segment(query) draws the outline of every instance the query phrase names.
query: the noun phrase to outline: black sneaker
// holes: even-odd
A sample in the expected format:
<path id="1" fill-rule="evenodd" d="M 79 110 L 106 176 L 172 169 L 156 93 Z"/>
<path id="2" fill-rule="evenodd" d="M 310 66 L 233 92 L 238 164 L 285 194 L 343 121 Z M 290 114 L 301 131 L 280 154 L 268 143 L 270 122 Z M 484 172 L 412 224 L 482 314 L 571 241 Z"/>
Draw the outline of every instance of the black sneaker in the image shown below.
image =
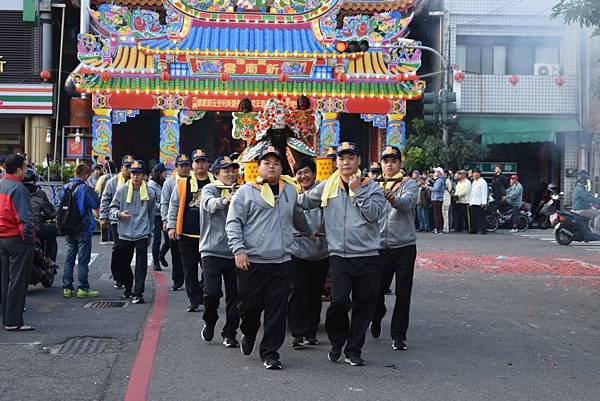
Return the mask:
<path id="1" fill-rule="evenodd" d="M 236 339 L 235 337 L 225 337 L 223 340 L 223 345 L 228 348 L 235 348 L 239 347 L 239 343 Z"/>
<path id="2" fill-rule="evenodd" d="M 115 289 L 122 289 L 126 287 L 120 282 L 118 281 L 115 281 L 114 286 Z"/>
<path id="3" fill-rule="evenodd" d="M 297 336 L 292 338 L 291 347 L 294 349 L 298 349 L 303 348 L 304 344 L 304 337 L 300 336 Z"/>
<path id="4" fill-rule="evenodd" d="M 130 301 L 134 304 L 144 304 L 145 302 L 143 297 L 141 296 L 133 296 L 132 301 Z"/>
<path id="5" fill-rule="evenodd" d="M 249 355 L 253 352 L 255 344 L 255 339 L 253 338 L 249 338 L 242 334 L 240 348 L 243 355 Z"/>
<path id="6" fill-rule="evenodd" d="M 156 262 L 153 265 L 153 270 L 156 271 L 162 271 L 162 269 L 159 264 L 160 263 Z"/>
<path id="7" fill-rule="evenodd" d="M 345 363 L 347 363 L 351 365 L 352 366 L 364 366 L 364 360 L 360 357 L 356 356 L 352 356 L 350 357 L 346 357 L 345 359 Z"/>
<path id="8" fill-rule="evenodd" d="M 123 296 L 123 299 L 127 300 L 132 298 L 132 290 L 130 289 L 125 289 Z"/>
<path id="9" fill-rule="evenodd" d="M 280 361 L 277 359 L 273 359 L 269 358 L 264 361 L 263 364 L 267 370 L 280 370 L 282 369 L 282 365 Z"/>
<path id="10" fill-rule="evenodd" d="M 165 256 L 160 256 L 160 263 L 161 263 L 163 267 L 168 267 L 168 263 L 166 259 L 165 260 Z"/>
<path id="11" fill-rule="evenodd" d="M 393 295 L 393 293 L 391 289 L 392 288 L 388 288 L 385 293 L 385 295 Z"/>
<path id="12" fill-rule="evenodd" d="M 198 312 L 199 310 L 199 306 L 197 305 L 190 305 L 189 307 L 188 305 L 187 312 Z"/>
<path id="13" fill-rule="evenodd" d="M 341 356 L 341 348 L 337 348 L 333 346 L 332 345 L 328 353 L 328 358 L 330 362 L 338 362 Z"/>
<path id="14" fill-rule="evenodd" d="M 380 337 L 381 333 L 381 323 L 379 322 L 372 322 L 370 328 L 370 330 L 372 337 L 376 339 Z"/>
<path id="15" fill-rule="evenodd" d="M 306 337 L 305 344 L 308 345 L 318 345 L 319 343 L 316 337 L 312 336 L 310 337 Z"/>
<path id="16" fill-rule="evenodd" d="M 212 340 L 214 336 L 214 325 L 210 324 L 205 324 L 201 332 L 201 336 L 204 341 L 208 342 L 212 341 Z"/>
<path id="17" fill-rule="evenodd" d="M 180 291 L 182 289 L 182 285 L 173 285 L 170 290 L 173 291 Z"/>
<path id="18" fill-rule="evenodd" d="M 393 339 L 392 344 L 392 349 L 395 350 L 407 350 L 407 346 L 406 346 L 405 342 L 399 339 Z"/>

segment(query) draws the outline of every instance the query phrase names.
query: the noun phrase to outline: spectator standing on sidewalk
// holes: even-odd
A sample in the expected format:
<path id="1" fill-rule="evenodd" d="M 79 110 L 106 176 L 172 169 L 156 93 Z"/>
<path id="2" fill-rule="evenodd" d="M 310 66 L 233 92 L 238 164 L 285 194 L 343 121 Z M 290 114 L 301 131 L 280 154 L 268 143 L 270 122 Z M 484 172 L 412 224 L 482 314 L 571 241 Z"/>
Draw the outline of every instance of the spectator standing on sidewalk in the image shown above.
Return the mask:
<path id="1" fill-rule="evenodd" d="M 466 178 L 467 173 L 464 169 L 457 172 L 458 177 L 455 189 L 456 203 L 455 202 L 456 212 L 456 221 L 455 228 L 456 232 L 461 232 L 464 230 L 470 231 L 469 216 L 469 205 L 471 197 L 471 182 Z"/>
<path id="2" fill-rule="evenodd" d="M 420 176 L 418 183 L 419 186 L 417 198 L 417 215 L 419 226 L 419 231 L 425 232 L 430 230 L 429 217 L 429 210 L 431 206 L 431 188 L 427 184 L 427 180 L 426 176 Z"/>
<path id="3" fill-rule="evenodd" d="M 503 174 L 503 165 L 498 163 L 495 167 L 495 174 L 492 180 L 492 193 L 494 201 L 496 208 L 506 195 L 506 190 L 509 185 L 507 176 Z"/>
<path id="4" fill-rule="evenodd" d="M 101 177 L 102 173 L 102 166 L 98 164 L 96 164 L 93 169 L 91 174 L 86 181 L 86 184 L 92 188 L 95 188 L 97 182 L 100 177 Z"/>
<path id="5" fill-rule="evenodd" d="M 510 186 L 506 190 L 505 201 L 511 205 L 512 209 L 511 219 L 512 221 L 512 232 L 518 232 L 517 224 L 518 218 L 523 201 L 523 188 L 519 181 L 519 177 L 516 175 L 512 175 L 510 179 Z"/>
<path id="6" fill-rule="evenodd" d="M 450 233 L 451 221 L 451 205 L 453 189 L 453 182 L 451 172 L 444 170 L 444 182 L 445 188 L 443 196 L 442 210 L 443 222 L 443 233 Z"/>
<path id="7" fill-rule="evenodd" d="M 27 170 L 26 158 L 19 154 L 8 155 L 5 161 L 6 171 L 4 177 L 0 179 L 0 258 L 2 293 L 2 313 L 4 329 L 8 331 L 26 331 L 35 330 L 32 326 L 24 325 L 23 318 L 27 287 L 30 279 L 33 258 L 34 228 L 32 220 L 32 211 L 29 193 L 22 183 Z"/>
<path id="8" fill-rule="evenodd" d="M 440 234 L 443 230 L 443 222 L 442 207 L 444 198 L 444 194 L 446 190 L 444 172 L 441 167 L 437 167 L 434 171 L 434 180 L 431 198 L 433 210 L 434 226 L 433 234 Z"/>
<path id="9" fill-rule="evenodd" d="M 90 168 L 84 164 L 80 164 L 75 169 L 75 177 L 64 187 L 70 189 L 73 202 L 77 207 L 82 220 L 78 230 L 66 233 L 65 240 L 67 249 L 63 275 L 63 296 L 68 299 L 74 295 L 73 277 L 75 261 L 77 257 L 78 280 L 79 286 L 76 294 L 78 298 L 93 297 L 98 297 L 98 291 L 91 290 L 88 280 L 88 270 L 92 247 L 92 237 L 95 226 L 95 221 L 93 217 L 93 210 L 99 207 L 100 201 L 95 191 L 85 183 L 91 172 Z"/>
<path id="10" fill-rule="evenodd" d="M 482 234 L 487 234 L 487 223 L 485 217 L 485 207 L 487 206 L 488 198 L 488 188 L 487 183 L 484 178 L 481 177 L 481 170 L 476 167 L 473 171 L 473 179 L 470 203 L 471 222 L 470 231 L 471 234 L 476 234 L 479 232 Z"/>

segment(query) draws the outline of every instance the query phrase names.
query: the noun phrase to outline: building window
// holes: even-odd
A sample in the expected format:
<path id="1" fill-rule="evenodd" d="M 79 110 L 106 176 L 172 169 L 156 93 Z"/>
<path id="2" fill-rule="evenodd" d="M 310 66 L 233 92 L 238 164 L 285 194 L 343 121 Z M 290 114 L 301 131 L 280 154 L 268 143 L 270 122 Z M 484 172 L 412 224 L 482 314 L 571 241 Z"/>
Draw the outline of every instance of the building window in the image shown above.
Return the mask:
<path id="1" fill-rule="evenodd" d="M 187 63 L 171 63 L 170 66 L 170 71 L 169 71 L 171 76 L 185 76 L 189 75 L 189 68 Z"/>
<path id="2" fill-rule="evenodd" d="M 540 63 L 556 65 L 560 64 L 560 47 L 556 44 L 560 42 L 560 38 L 531 38 L 511 37 L 457 36 L 456 55 L 456 64 L 466 72 L 475 74 L 496 75 L 535 75 L 535 65 Z"/>
<path id="3" fill-rule="evenodd" d="M 333 79 L 332 68 L 331 66 L 315 66 L 313 71 L 313 75 L 312 78 L 317 79 Z"/>

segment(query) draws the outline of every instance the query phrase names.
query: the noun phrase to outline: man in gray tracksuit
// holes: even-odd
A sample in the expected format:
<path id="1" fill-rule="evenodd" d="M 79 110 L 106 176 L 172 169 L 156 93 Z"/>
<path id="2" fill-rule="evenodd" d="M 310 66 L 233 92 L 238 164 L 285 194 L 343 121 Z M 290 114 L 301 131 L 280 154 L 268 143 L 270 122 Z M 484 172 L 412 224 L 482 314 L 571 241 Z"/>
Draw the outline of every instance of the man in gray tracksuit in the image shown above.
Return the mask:
<path id="1" fill-rule="evenodd" d="M 176 187 L 177 179 L 188 177 L 191 169 L 191 160 L 186 154 L 179 154 L 176 159 L 176 170 L 174 174 L 169 176 L 165 181 L 161 192 L 160 203 L 160 213 L 163 225 L 163 231 L 167 232 L 167 222 L 170 199 L 174 188 Z M 184 273 L 180 255 L 178 242 L 175 240 L 169 240 L 169 247 L 171 252 L 172 264 L 172 291 L 179 291 L 184 283 Z M 163 265 L 165 264 L 163 260 Z"/>
<path id="2" fill-rule="evenodd" d="M 385 212 L 379 222 L 381 233 L 380 267 L 382 272 L 382 280 L 377 302 L 377 307 L 371 325 L 371 333 L 375 339 L 381 335 L 381 322 L 386 313 L 385 300 L 385 290 L 389 288 L 395 274 L 395 303 L 391 323 L 392 349 L 397 350 L 405 350 L 406 333 L 408 328 L 410 304 L 416 256 L 416 245 L 415 210 L 418 188 L 416 181 L 408 177 L 403 177 L 402 181 L 387 183 L 384 192 L 387 201 L 385 205 Z M 387 146 L 382 153 L 381 157 L 384 178 L 400 178 L 401 158 L 401 150 L 394 146 Z"/>
<path id="3" fill-rule="evenodd" d="M 312 231 L 318 233 L 319 237 L 312 239 L 300 236 L 298 232 L 292 245 L 292 265 L 290 271 L 291 289 L 288 307 L 288 324 L 292 337 L 292 348 L 299 348 L 305 345 L 318 345 L 316 336 L 321 317 L 322 301 L 322 292 L 329 266 L 327 242 L 324 236 L 324 229 L 321 207 L 310 210 L 305 210 L 304 213 Z M 314 160 L 309 158 L 302 158 L 294 166 L 295 176 L 303 191 L 308 191 L 320 183 L 316 179 L 317 168 Z"/>
<path id="4" fill-rule="evenodd" d="M 234 196 L 227 215 L 226 230 L 238 271 L 238 284 L 239 310 L 241 321 L 240 328 L 243 334 L 241 341 L 241 350 L 246 356 L 252 353 L 259 328 L 261 314 L 264 310 L 264 334 L 260 346 L 260 356 L 266 368 L 277 370 L 282 368 L 278 351 L 285 339 L 287 300 L 290 286 L 288 272 L 291 261 L 291 246 L 294 239 L 292 229 L 294 225 L 303 235 L 310 235 L 310 228 L 302 212 L 296 203 L 297 193 L 296 187 L 281 178 L 282 168 L 282 157 L 273 146 L 268 146 L 259 157 L 259 183 L 247 183 L 239 188 Z"/>
<path id="5" fill-rule="evenodd" d="M 115 194 L 110 206 L 110 215 L 111 219 L 118 221 L 117 228 L 118 232 L 119 252 L 118 256 L 123 270 L 119 273 L 125 288 L 124 295 L 125 300 L 131 297 L 133 304 L 145 303 L 143 297 L 148 264 L 147 250 L 151 239 L 156 200 L 154 191 L 148 189 L 147 184 L 143 179 L 144 173 L 144 165 L 142 161 L 136 160 L 131 165 L 131 178 L 129 183 L 120 187 Z M 134 250 L 136 255 L 135 270 L 135 288 L 134 285 L 134 275 L 131 269 L 131 262 L 133 258 Z"/>
<path id="6" fill-rule="evenodd" d="M 134 161 L 134 157 L 130 155 L 126 155 L 122 158 L 121 167 L 121 171 L 107 181 L 101 196 L 99 215 L 101 227 L 104 228 L 110 224 L 110 228 L 114 242 L 113 243 L 111 259 L 111 272 L 114 282 L 114 287 L 118 289 L 124 288 L 119 275 L 122 269 L 118 255 L 119 254 L 118 243 L 117 221 L 110 218 L 109 213 L 110 206 L 116 191 L 128 181 L 130 177 L 130 164 Z"/>
<path id="7" fill-rule="evenodd" d="M 312 209 L 322 206 L 327 242 L 330 255 L 330 273 L 332 281 L 331 301 L 326 316 L 325 326 L 331 345 L 328 357 L 331 362 L 338 362 L 345 344 L 345 361 L 353 366 L 365 365 L 360 353 L 365 339 L 365 333 L 368 328 L 374 312 L 381 279 L 378 260 L 380 244 L 379 220 L 383 214 L 385 203 L 383 192 L 373 180 L 360 178 L 356 174 L 361 166 L 356 145 L 345 141 L 337 147 L 337 167 L 338 172 L 311 190 L 299 196 L 299 204 L 305 209 Z M 350 321 L 347 313 L 352 309 Z M 330 189 L 333 184 L 335 191 Z"/>
<path id="8" fill-rule="evenodd" d="M 202 188 L 200 216 L 200 232 L 202 233 L 199 246 L 201 255 L 202 272 L 204 280 L 204 311 L 203 318 L 205 324 L 201 334 L 204 341 L 211 341 L 214 335 L 214 328 L 219 316 L 217 311 L 222 293 L 222 280 L 225 287 L 226 321 L 222 331 L 223 345 L 229 348 L 239 347 L 239 343 L 236 339 L 236 333 L 239 323 L 236 270 L 233 255 L 228 245 L 228 240 L 225 228 L 227 213 L 233 194 L 231 190 L 219 188 L 215 185 L 232 186 L 236 179 L 236 169 L 239 169 L 239 164 L 232 162 L 228 156 L 223 156 L 216 159 L 211 170 L 218 182 L 217 184 L 209 184 Z"/>

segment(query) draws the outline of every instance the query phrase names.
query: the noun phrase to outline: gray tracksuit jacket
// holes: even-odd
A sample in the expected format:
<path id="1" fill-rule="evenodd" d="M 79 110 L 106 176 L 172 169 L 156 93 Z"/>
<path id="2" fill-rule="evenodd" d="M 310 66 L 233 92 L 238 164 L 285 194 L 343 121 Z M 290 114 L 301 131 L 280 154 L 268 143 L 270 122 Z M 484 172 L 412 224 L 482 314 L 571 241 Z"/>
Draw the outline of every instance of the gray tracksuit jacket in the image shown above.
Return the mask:
<path id="1" fill-rule="evenodd" d="M 156 199 L 154 191 L 148 188 L 149 201 L 141 201 L 139 189 L 134 189 L 131 203 L 127 203 L 128 186 L 123 184 L 116 192 L 110 205 L 110 216 L 111 220 L 118 221 L 117 228 L 119 239 L 130 241 L 135 241 L 146 238 L 151 238 L 155 212 Z M 118 213 L 126 210 L 131 217 L 127 220 L 118 220 Z"/>
<path id="2" fill-rule="evenodd" d="M 315 240 L 305 237 L 295 237 L 292 245 L 291 252 L 294 257 L 302 260 L 315 261 L 326 259 L 329 255 L 326 238 L 322 236 L 318 236 Z M 303 211 L 306 219 L 310 226 L 311 232 L 315 233 L 324 234 L 325 232 L 323 217 L 323 212 L 321 208 L 314 208 L 316 209 L 306 210 Z M 311 189 L 318 185 L 319 181 L 316 181 L 311 188 Z M 300 233 L 295 230 L 295 234 L 300 234 Z"/>
<path id="3" fill-rule="evenodd" d="M 415 209 L 418 191 L 418 186 L 415 180 L 411 179 L 405 179 L 394 191 L 397 202 L 393 205 L 387 201 L 385 205 L 384 214 L 379 222 L 381 237 L 381 249 L 395 249 L 416 244 Z"/>
<path id="4" fill-rule="evenodd" d="M 239 188 L 234 196 L 228 212 L 225 226 L 231 250 L 235 255 L 246 252 L 251 263 L 268 263 L 277 264 L 286 262 L 291 260 L 291 247 L 294 240 L 292 226 L 305 235 L 310 235 L 310 227 L 297 203 L 297 193 L 294 187 L 285 183 L 277 198 L 274 207 L 270 207 L 261 197 L 260 190 L 248 182 Z"/>
<path id="5" fill-rule="evenodd" d="M 337 197 L 329 199 L 327 205 L 323 210 L 324 221 L 327 241 L 330 255 L 348 258 L 355 257 L 375 256 L 379 255 L 380 243 L 380 232 L 378 220 L 383 216 L 386 201 L 382 191 L 374 181 L 370 180 L 365 184 L 361 186 L 352 197 L 345 191 L 343 187 L 339 188 Z M 313 209 L 321 206 L 321 198 L 326 181 L 309 191 L 299 196 L 298 202 L 303 209 Z"/>
<path id="6" fill-rule="evenodd" d="M 233 255 L 229 247 L 227 235 L 225 228 L 226 221 L 229 204 L 225 204 L 225 199 L 221 197 L 221 190 L 217 188 L 214 184 L 208 184 L 202 188 L 201 198 L 200 219 L 200 232 L 201 232 L 199 248 L 202 256 L 211 256 L 231 259 Z"/>
<path id="7" fill-rule="evenodd" d="M 166 223 L 168 216 L 169 205 L 172 192 L 176 185 L 176 180 L 175 176 L 171 175 L 165 181 L 162 188 L 160 200 L 160 213 L 162 221 Z"/>
<path id="8" fill-rule="evenodd" d="M 154 215 L 155 217 L 160 215 L 160 206 L 157 207 L 161 199 L 162 187 L 160 184 L 153 180 L 149 180 L 148 183 L 148 189 L 154 191 L 155 197 L 155 211 Z"/>
<path id="9" fill-rule="evenodd" d="M 105 185 L 101 198 L 100 205 L 100 210 L 99 215 L 100 219 L 109 219 L 111 224 L 115 224 L 118 222 L 111 217 L 110 216 L 110 211 L 109 211 L 111 203 L 117 190 L 118 176 L 114 175 Z M 121 185 L 124 186 L 126 187 L 126 185 Z"/>

